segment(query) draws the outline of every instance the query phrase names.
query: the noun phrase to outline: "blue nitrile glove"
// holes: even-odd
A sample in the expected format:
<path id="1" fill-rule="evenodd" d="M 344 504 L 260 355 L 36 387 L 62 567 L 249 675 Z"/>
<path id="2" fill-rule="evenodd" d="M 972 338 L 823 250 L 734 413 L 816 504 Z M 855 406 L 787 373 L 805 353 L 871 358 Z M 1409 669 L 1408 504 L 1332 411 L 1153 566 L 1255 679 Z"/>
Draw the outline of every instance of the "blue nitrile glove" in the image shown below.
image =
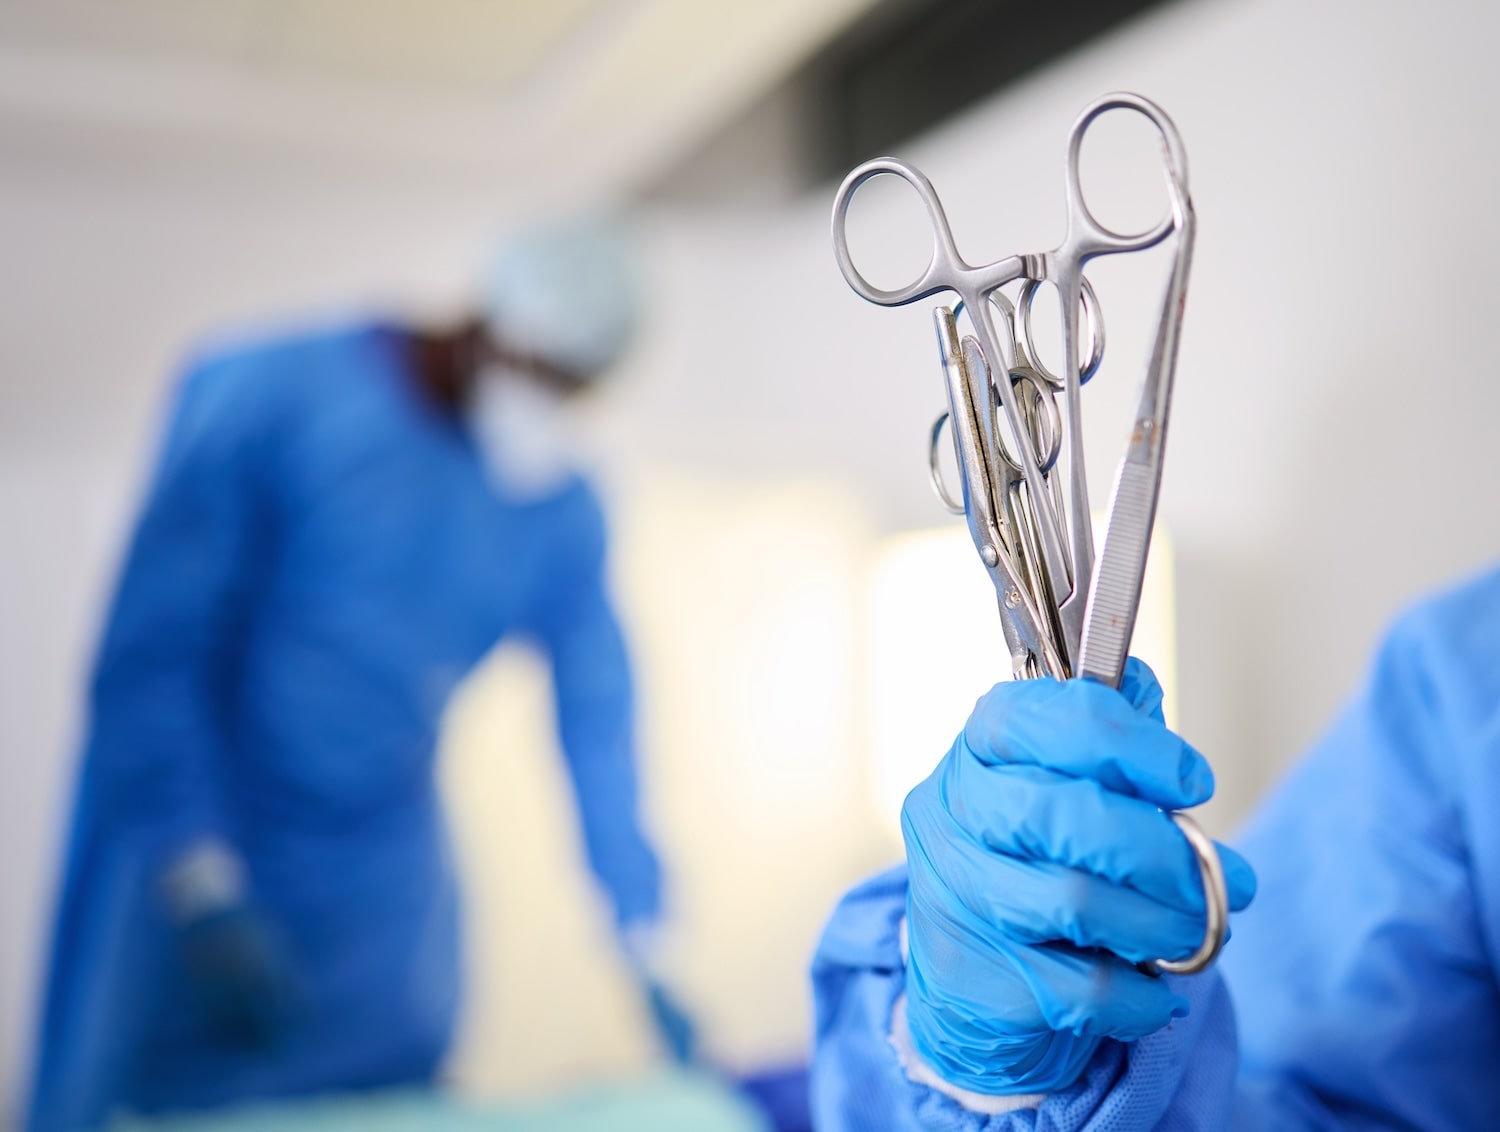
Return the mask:
<path id="1" fill-rule="evenodd" d="M 292 1023 L 299 999 L 292 960 L 275 928 L 247 897 L 244 863 L 229 845 L 215 839 L 205 839 L 188 847 L 171 861 L 161 877 L 162 896 L 177 931 L 180 954 L 200 1009 L 225 1043 L 246 1048 L 266 1048 L 278 1043 Z"/>
<path id="2" fill-rule="evenodd" d="M 1200 945 L 1205 929 L 1204 897 L 1196 856 L 1164 810 L 1192 807 L 1209 799 L 1215 783 L 1207 761 L 1163 724 L 1160 687 L 1146 665 L 1130 660 L 1120 691 L 1089 680 L 1038 679 L 1000 684 L 981 698 L 958 739 L 931 776 L 908 795 L 902 816 L 909 868 L 907 1018 L 914 1049 L 941 1078 L 960 1088 L 986 1094 L 1040 1094 L 1061 1090 L 1077 1080 L 1102 1038 L 1132 1041 L 1155 1031 L 1188 1009 L 1170 981 L 1136 969 L 1145 959 L 1184 959 Z M 1255 874 L 1239 854 L 1219 846 L 1233 911 L 1245 908 L 1255 892 Z"/>
<path id="3" fill-rule="evenodd" d="M 642 981 L 642 986 L 660 1038 L 675 1063 L 682 1065 L 691 1065 L 695 1061 L 696 1031 L 691 1019 L 671 994 L 661 983 L 649 978 Z"/>
<path id="4" fill-rule="evenodd" d="M 294 1022 L 298 1000 L 293 965 L 275 929 L 262 914 L 247 906 L 236 906 L 203 916 L 182 926 L 179 935 L 183 959 L 202 1010 L 226 1044 L 253 1049 L 269 1048 L 279 1043 Z"/>
<path id="5" fill-rule="evenodd" d="M 690 1016 L 669 989 L 665 977 L 667 947 L 663 925 L 653 920 L 636 920 L 623 926 L 620 935 L 621 945 L 648 1007 L 655 1029 L 667 1052 L 675 1063 L 686 1066 L 695 1063 L 697 1042 L 696 1028 Z"/>

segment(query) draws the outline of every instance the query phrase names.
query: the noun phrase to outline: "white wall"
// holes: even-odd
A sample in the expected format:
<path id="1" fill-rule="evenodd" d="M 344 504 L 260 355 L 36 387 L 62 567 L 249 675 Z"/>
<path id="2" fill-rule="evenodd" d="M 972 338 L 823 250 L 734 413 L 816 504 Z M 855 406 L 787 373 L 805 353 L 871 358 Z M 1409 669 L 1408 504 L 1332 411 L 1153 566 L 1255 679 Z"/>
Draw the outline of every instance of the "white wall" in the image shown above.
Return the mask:
<path id="1" fill-rule="evenodd" d="M 1183 730 L 1216 760 L 1225 798 L 1214 819 L 1227 826 L 1318 727 L 1355 679 L 1381 624 L 1405 597 L 1489 562 L 1500 545 L 1491 456 L 1500 397 L 1485 337 L 1500 290 L 1489 267 L 1500 247 L 1500 95 L 1489 75 L 1500 12 L 1478 0 L 1415 5 L 1388 0 L 1199 0 L 1147 19 L 905 149 L 944 194 L 961 245 L 974 257 L 1049 247 L 1060 236 L 1062 140 L 1077 108 L 1106 88 L 1138 89 L 1170 109 L 1188 143 L 1200 229 L 1162 509 L 1177 547 Z M 259 152 L 217 152 L 143 134 L 37 135 L 0 125 L 0 508 L 0 1058 L 14 1073 L 30 1008 L 74 738 L 80 672 L 126 504 L 141 469 L 164 375 L 184 343 L 213 325 L 375 295 L 441 303 L 458 289 L 484 236 L 504 214 L 504 192 L 435 167 L 405 169 Z M 868 308 L 843 287 L 828 251 L 825 193 L 789 207 L 755 212 L 658 213 L 647 226 L 659 318 L 625 379 L 596 406 L 605 459 L 625 473 L 647 461 L 739 479 L 818 473 L 854 486 L 887 531 L 942 521 L 926 493 L 921 451 L 927 422 L 940 403 L 926 311 Z M 1158 277 L 1104 264 L 1096 272 L 1122 380 L 1090 386 L 1091 466 L 1101 500 L 1133 387 L 1128 359 L 1143 353 Z M 1138 170 L 1132 155 L 1105 144 L 1100 169 Z"/>
<path id="2" fill-rule="evenodd" d="M 1477 1 L 1414 5 L 1385 0 L 1218 0 L 1175 6 L 1078 55 L 901 151 L 934 180 L 970 260 L 1054 246 L 1062 234 L 1062 147 L 1074 114 L 1097 93 L 1120 88 L 1144 92 L 1170 110 L 1187 142 L 1199 229 L 1161 509 L 1178 548 L 1183 728 L 1218 764 L 1223 798 L 1210 815 L 1227 827 L 1320 727 L 1356 679 L 1382 624 L 1413 594 L 1482 567 L 1500 551 L 1493 457 L 1500 392 L 1484 342 L 1500 290 L 1489 264 L 1500 249 L 1500 98 L 1487 52 L 1500 26 L 1500 9 Z M 890 527 L 937 521 L 921 462 L 926 423 L 942 404 L 926 304 L 894 312 L 866 305 L 844 287 L 827 248 L 828 195 L 767 215 L 680 218 L 662 234 L 673 275 L 699 285 L 672 288 L 682 332 L 656 354 L 681 387 L 655 407 L 715 422 L 700 452 L 747 467 L 809 466 L 862 483 Z M 1084 394 L 1095 501 L 1104 502 L 1163 279 L 1161 259 L 1153 269 L 1104 260 L 1090 270 L 1104 300 L 1111 366 Z M 1084 165 L 1128 212 L 1157 190 L 1150 146 L 1130 151 L 1131 132 L 1109 134 Z M 1110 183 L 1140 173 L 1141 194 Z"/>

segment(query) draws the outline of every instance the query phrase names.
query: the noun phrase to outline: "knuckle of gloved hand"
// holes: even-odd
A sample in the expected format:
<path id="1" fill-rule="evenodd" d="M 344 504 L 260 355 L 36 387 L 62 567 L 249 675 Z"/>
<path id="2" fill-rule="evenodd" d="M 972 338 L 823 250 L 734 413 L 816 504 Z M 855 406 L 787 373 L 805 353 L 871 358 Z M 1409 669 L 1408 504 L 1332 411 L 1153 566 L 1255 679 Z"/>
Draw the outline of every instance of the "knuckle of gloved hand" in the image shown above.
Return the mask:
<path id="1" fill-rule="evenodd" d="M 1098 947 L 1104 944 L 1093 927 L 1097 920 L 1096 909 L 1099 886 L 1094 879 L 1080 871 L 1069 869 L 1064 872 L 1054 919 L 1055 926 L 1060 938 L 1082 948 Z"/>
<path id="2" fill-rule="evenodd" d="M 902 807 L 903 813 L 922 809 L 931 803 L 938 791 L 937 780 L 941 767 L 920 781 L 907 792 L 903 800 Z"/>
<path id="3" fill-rule="evenodd" d="M 1006 681 L 995 685 L 978 700 L 960 736 L 971 751 L 985 761 L 987 755 L 1005 756 L 1018 746 L 1024 750 L 1029 725 L 1039 715 L 1045 716 L 1059 708 L 1066 712 L 1066 702 L 1070 697 L 1068 684 L 1045 677 L 1039 679 Z"/>
<path id="4" fill-rule="evenodd" d="M 1102 958 L 1085 957 L 1083 977 L 1071 981 L 1065 986 L 1054 986 L 1037 1000 L 1042 1020 L 1048 1029 L 1083 1036 L 1101 1037 L 1110 1036 L 1108 1019 L 1119 991 L 1117 973 L 1111 963 Z"/>
<path id="5" fill-rule="evenodd" d="M 1077 1005 L 1080 1032 L 1103 1038 L 1113 1038 L 1124 1041 L 1135 1041 L 1162 1028 L 1179 1013 L 1174 1004 L 1179 1000 L 1158 980 L 1154 980 L 1111 956 L 1095 962 L 1083 999 Z"/>
<path id="6" fill-rule="evenodd" d="M 1084 985 L 1079 1005 L 1084 1019 L 1097 1025 L 1097 1018 L 1112 1002 L 1118 994 L 1117 971 L 1114 964 L 1100 958 L 1091 961 L 1090 977 Z"/>
<path id="7" fill-rule="evenodd" d="M 945 808 L 957 825 L 993 849 L 1033 856 L 1040 830 L 1047 828 L 1050 816 L 1057 805 L 1055 774 L 1035 767 L 1006 764 L 987 766 L 971 759 L 953 763 L 947 776 L 942 796 Z"/>
<path id="8" fill-rule="evenodd" d="M 1047 874 L 1041 883 L 1027 887 L 1024 891 L 999 897 L 992 904 L 992 920 L 1004 937 L 1019 944 L 1032 947 L 1064 944 L 1085 948 L 1103 945 L 1094 926 L 1097 922 L 1098 885 L 1090 877 L 1079 871 L 1051 864 L 1042 866 Z"/>
<path id="9" fill-rule="evenodd" d="M 909 857 L 935 838 L 937 828 L 941 821 L 940 805 L 935 792 L 925 781 L 908 793 L 903 803 L 900 818 L 902 836 Z"/>

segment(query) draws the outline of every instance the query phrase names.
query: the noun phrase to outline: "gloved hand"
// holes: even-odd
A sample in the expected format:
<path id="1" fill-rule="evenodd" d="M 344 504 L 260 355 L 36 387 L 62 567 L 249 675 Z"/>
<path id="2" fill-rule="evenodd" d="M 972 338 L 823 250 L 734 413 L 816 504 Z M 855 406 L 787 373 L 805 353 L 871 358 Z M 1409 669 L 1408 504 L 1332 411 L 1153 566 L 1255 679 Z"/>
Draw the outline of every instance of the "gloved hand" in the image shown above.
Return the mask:
<path id="1" fill-rule="evenodd" d="M 673 1061 L 680 1065 L 691 1065 L 696 1059 L 697 1034 L 691 1017 L 668 988 L 664 977 L 666 948 L 662 926 L 654 921 L 634 921 L 622 927 L 620 936 L 622 948 L 640 987 L 659 1037 Z"/>
<path id="2" fill-rule="evenodd" d="M 270 1048 L 282 1040 L 296 1019 L 298 1000 L 292 961 L 274 929 L 262 914 L 242 904 L 203 915 L 179 927 L 179 938 L 182 957 L 200 1005 L 216 1031 L 227 1044 L 252 1049 Z"/>
<path id="3" fill-rule="evenodd" d="M 664 985 L 654 979 L 646 978 L 642 980 L 642 988 L 660 1039 L 674 1062 L 686 1066 L 695 1062 L 697 1042 L 696 1029 L 690 1017 Z"/>
<path id="4" fill-rule="evenodd" d="M 1198 947 L 1205 931 L 1205 905 L 1197 858 L 1164 810 L 1194 807 L 1213 795 L 1213 776 L 1206 759 L 1164 726 L 1160 688 L 1148 667 L 1131 659 L 1119 692 L 1095 681 L 1038 679 L 999 684 L 980 700 L 958 739 L 931 776 L 907 796 L 902 816 L 909 871 L 906 1017 L 914 1049 L 941 1078 L 961 1088 L 988 1094 L 1056 1093 L 1078 1079 L 1102 1038 L 1135 1041 L 1188 1011 L 1170 978 L 1156 977 L 1134 966 L 1149 959 L 1183 959 Z M 1239 854 L 1219 846 L 1232 911 L 1242 910 L 1254 895 L 1255 874 Z"/>
<path id="5" fill-rule="evenodd" d="M 298 1001 L 292 961 L 273 926 L 249 902 L 243 862 L 231 847 L 218 839 L 206 839 L 188 846 L 165 867 L 160 882 L 163 900 L 177 930 L 180 954 L 201 1008 L 226 1043 L 248 1048 L 265 1048 L 276 1043 L 293 1021 Z"/>

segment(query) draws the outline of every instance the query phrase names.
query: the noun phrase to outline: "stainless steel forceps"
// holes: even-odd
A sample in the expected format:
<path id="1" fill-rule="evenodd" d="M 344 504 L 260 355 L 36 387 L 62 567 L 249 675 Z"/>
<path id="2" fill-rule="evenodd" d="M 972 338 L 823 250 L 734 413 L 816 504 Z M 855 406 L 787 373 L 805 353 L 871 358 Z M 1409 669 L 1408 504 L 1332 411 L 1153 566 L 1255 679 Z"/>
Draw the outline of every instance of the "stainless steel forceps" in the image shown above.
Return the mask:
<path id="1" fill-rule="evenodd" d="M 848 176 L 836 195 L 833 211 L 833 247 L 841 271 L 854 292 L 880 306 L 901 306 L 948 291 L 959 301 L 934 313 L 963 495 L 961 506 L 943 489 L 936 461 L 944 419 L 933 427 L 931 450 L 933 483 L 951 510 L 963 510 L 978 553 L 994 585 L 1014 676 L 1087 676 L 1118 687 L 1135 622 L 1161 479 L 1162 457 L 1195 229 L 1184 147 L 1172 121 L 1158 106 L 1136 94 L 1114 93 L 1099 98 L 1082 111 L 1070 133 L 1065 170 L 1067 229 L 1059 248 L 974 266 L 961 259 L 936 190 L 920 171 L 892 157 L 865 162 Z M 1084 463 L 1080 393 L 1103 359 L 1104 334 L 1098 300 L 1081 271 L 1092 257 L 1151 248 L 1176 234 L 1172 269 L 1126 453 L 1118 471 L 1096 565 Z M 1116 234 L 1098 222 L 1085 204 L 1078 173 L 1082 141 L 1092 122 L 1111 109 L 1130 109 L 1150 119 L 1162 138 L 1170 210 L 1154 227 L 1134 235 Z M 919 278 L 901 289 L 877 289 L 854 266 L 847 239 L 848 210 L 854 193 L 881 174 L 898 177 L 914 189 L 924 206 L 932 233 L 932 256 Z M 1223 945 L 1228 923 L 1226 886 L 1214 844 L 1189 816 L 1173 813 L 1200 862 L 1207 912 L 1205 940 L 1192 957 L 1156 963 L 1157 968 L 1189 974 L 1207 967 Z M 1056 376 L 1042 364 L 1032 331 L 1032 307 L 1043 281 L 1058 288 L 1063 370 Z M 1079 358 L 1080 311 L 1088 332 L 1087 358 Z M 976 336 L 959 335 L 957 314 L 964 313 Z M 1013 281 L 1022 284 L 1014 304 L 1001 290 Z"/>

